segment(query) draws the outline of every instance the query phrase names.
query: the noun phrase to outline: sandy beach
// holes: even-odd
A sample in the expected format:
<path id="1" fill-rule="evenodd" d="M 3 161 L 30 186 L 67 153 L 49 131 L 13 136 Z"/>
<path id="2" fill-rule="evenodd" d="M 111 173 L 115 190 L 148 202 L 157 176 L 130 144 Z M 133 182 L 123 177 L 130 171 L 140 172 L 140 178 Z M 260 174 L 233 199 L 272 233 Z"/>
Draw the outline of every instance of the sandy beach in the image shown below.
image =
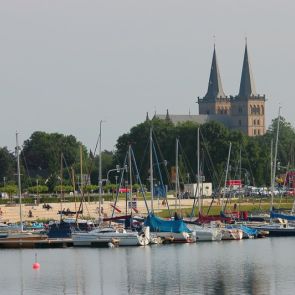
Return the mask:
<path id="1" fill-rule="evenodd" d="M 48 210 L 43 208 L 43 204 L 36 205 L 28 204 L 22 205 L 22 213 L 24 221 L 43 220 L 59 220 L 61 216 L 57 213 L 62 209 L 65 210 L 76 211 L 79 207 L 78 203 L 71 202 L 61 203 L 49 203 L 52 208 Z M 0 205 L 2 213 L 0 217 L 1 222 L 18 222 L 20 219 L 20 208 L 18 204 L 14 204 L 12 205 Z M 97 219 L 99 215 L 99 202 L 83 202 L 83 216 L 92 218 Z M 112 205 L 115 204 L 111 201 L 104 201 L 102 205 L 104 218 L 105 217 L 111 216 L 113 209 Z M 134 212 L 134 214 L 144 215 L 148 214 L 147 213 L 144 200 L 139 200 L 141 201 L 137 201 L 137 207 L 138 213 Z M 120 200 L 116 207 L 122 212 L 114 212 L 118 215 L 125 215 L 125 200 Z M 162 210 L 167 209 L 167 206 L 162 204 L 161 201 L 155 200 L 154 203 L 154 211 L 157 212 Z M 181 208 L 192 207 L 193 203 L 192 199 L 181 200 Z M 175 207 L 175 199 L 169 199 L 169 205 L 173 210 Z M 32 217 L 29 217 L 29 213 L 30 209 L 32 213 Z M 151 207 L 151 203 L 149 200 L 148 203 L 149 208 Z M 208 203 L 204 199 L 204 204 Z"/>

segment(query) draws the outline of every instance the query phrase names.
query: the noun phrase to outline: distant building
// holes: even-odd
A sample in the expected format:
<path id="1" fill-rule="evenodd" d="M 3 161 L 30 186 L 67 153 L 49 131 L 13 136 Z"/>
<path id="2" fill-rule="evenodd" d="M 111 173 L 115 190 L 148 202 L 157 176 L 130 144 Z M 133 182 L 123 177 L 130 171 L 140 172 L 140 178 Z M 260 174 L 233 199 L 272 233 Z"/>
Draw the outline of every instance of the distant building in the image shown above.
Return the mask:
<path id="1" fill-rule="evenodd" d="M 221 78 L 217 61 L 215 45 L 214 48 L 212 62 L 207 93 L 203 98 L 198 97 L 199 111 L 199 115 L 170 115 L 168 111 L 166 115 L 155 115 L 156 118 L 170 120 L 176 124 L 180 122 L 191 121 L 201 124 L 211 121 L 217 121 L 222 123 L 230 129 L 240 130 L 241 131 L 249 136 L 263 135 L 266 131 L 265 124 L 265 95 L 261 95 L 257 94 L 248 54 L 247 44 L 246 43 L 245 48 L 239 94 L 234 96 L 232 95 L 228 96 L 224 93 L 222 85 Z"/>

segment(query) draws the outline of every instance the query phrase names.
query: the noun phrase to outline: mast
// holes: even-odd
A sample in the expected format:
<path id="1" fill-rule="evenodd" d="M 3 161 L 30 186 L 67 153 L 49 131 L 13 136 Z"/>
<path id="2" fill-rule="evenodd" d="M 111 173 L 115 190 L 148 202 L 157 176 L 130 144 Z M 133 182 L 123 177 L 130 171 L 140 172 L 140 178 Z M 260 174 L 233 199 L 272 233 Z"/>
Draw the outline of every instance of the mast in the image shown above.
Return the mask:
<path id="1" fill-rule="evenodd" d="M 179 215 L 180 213 L 181 203 L 180 199 L 179 184 L 179 166 L 178 159 L 179 161 L 178 154 L 179 150 L 178 152 L 179 144 L 178 146 L 179 141 L 177 137 L 176 139 L 176 176 L 175 187 L 176 201 L 177 203 L 177 199 L 178 197 L 178 201 Z"/>
<path id="2" fill-rule="evenodd" d="M 62 205 L 63 197 L 63 155 L 61 152 L 60 163 L 60 179 L 61 183 L 60 188 L 60 208 L 61 206 L 60 210 L 61 214 L 60 213 L 60 218 L 62 221 L 63 211 Z"/>
<path id="3" fill-rule="evenodd" d="M 197 130 L 197 141 L 198 139 L 197 146 L 197 173 L 198 177 L 197 182 L 198 206 L 198 211 L 200 217 L 201 209 L 201 205 L 200 183 L 200 142 L 199 131 L 199 127 Z"/>
<path id="4" fill-rule="evenodd" d="M 272 184 L 273 184 L 273 163 L 274 165 L 273 160 L 273 139 L 271 139 L 271 143 L 270 158 L 270 179 L 271 195 L 271 201 L 273 198 L 273 194 L 274 192 Z M 272 205 L 271 203 L 271 208 L 269 209 L 272 209 Z M 271 202 L 272 204 L 272 201 Z"/>
<path id="5" fill-rule="evenodd" d="M 82 149 L 82 145 L 80 145 L 80 181 L 81 179 L 80 183 L 80 187 L 81 195 L 84 196 L 84 191 L 83 186 L 84 188 L 83 175 L 83 162 Z"/>
<path id="6" fill-rule="evenodd" d="M 275 178 L 276 172 L 277 157 L 278 143 L 279 130 L 280 116 L 280 111 L 281 107 L 279 107 L 278 115 L 277 126 L 276 138 L 275 147 L 274 161 L 273 165 L 272 178 L 272 185 L 271 202 L 271 209 L 270 207 L 271 211 L 273 207 L 274 191 Z"/>
<path id="7" fill-rule="evenodd" d="M 128 154 L 129 162 L 129 173 L 130 177 L 129 175 L 130 192 L 129 198 L 130 204 L 130 212 L 132 216 L 132 207 L 133 209 L 132 202 L 132 170 L 131 153 L 131 145 L 129 145 L 129 150 Z"/>
<path id="8" fill-rule="evenodd" d="M 153 154 L 152 149 L 153 145 L 152 132 L 152 128 L 150 128 L 150 178 L 151 194 L 151 210 L 152 214 L 154 212 L 153 203 L 154 196 L 153 193 L 153 186 L 154 188 L 153 179 Z"/>
<path id="9" fill-rule="evenodd" d="M 229 167 L 230 156 L 232 143 L 230 141 L 228 156 L 226 170 L 225 180 L 224 189 L 222 200 L 222 212 L 224 209 L 224 201 L 226 186 L 227 179 Z"/>
<path id="10" fill-rule="evenodd" d="M 242 144 L 240 147 L 239 162 L 239 174 L 240 184 L 239 189 L 238 204 L 238 212 L 240 212 L 240 208 L 241 194 L 242 178 Z"/>
<path id="11" fill-rule="evenodd" d="M 102 164 L 101 153 L 102 141 L 101 143 L 102 135 L 101 127 L 102 123 L 102 119 L 100 122 L 99 145 L 99 222 L 101 219 L 101 210 L 102 192 Z"/>
<path id="12" fill-rule="evenodd" d="M 19 201 L 20 209 L 20 228 L 22 232 L 23 230 L 23 224 L 22 211 L 22 207 L 21 190 L 21 183 L 20 170 L 20 166 L 19 151 L 20 149 L 18 141 L 18 134 L 16 131 L 16 147 L 17 165 L 17 170 L 18 188 Z"/>
<path id="13" fill-rule="evenodd" d="M 75 174 L 74 169 L 75 168 L 71 167 L 71 173 L 73 188 L 74 195 L 75 211 L 77 214 L 77 206 L 76 202 L 77 202 L 76 194 L 75 179 Z"/>

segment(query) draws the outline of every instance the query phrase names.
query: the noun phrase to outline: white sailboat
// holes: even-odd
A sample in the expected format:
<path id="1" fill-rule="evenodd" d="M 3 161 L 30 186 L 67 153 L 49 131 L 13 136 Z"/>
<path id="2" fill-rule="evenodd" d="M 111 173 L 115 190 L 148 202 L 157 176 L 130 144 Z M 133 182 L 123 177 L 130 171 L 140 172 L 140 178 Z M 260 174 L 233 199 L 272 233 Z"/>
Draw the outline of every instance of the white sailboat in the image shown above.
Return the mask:
<path id="1" fill-rule="evenodd" d="M 112 227 L 106 227 L 104 228 L 97 228 L 89 232 L 76 232 L 72 234 L 73 244 L 75 246 L 92 246 L 96 244 L 94 243 L 101 242 L 107 242 L 112 243 L 115 241 L 120 246 L 147 246 L 150 242 L 150 236 L 148 227 L 144 228 L 143 234 L 136 233 L 138 232 L 126 231 L 125 229 L 121 228 L 116 229 Z"/>
<path id="2" fill-rule="evenodd" d="M 211 228 L 190 223 L 191 224 L 187 224 L 188 228 L 192 231 L 193 238 L 197 241 L 216 241 L 221 240 L 222 236 L 221 231 L 217 228 Z M 198 201 L 198 213 L 200 216 L 201 212 L 201 205 L 200 184 L 200 135 L 199 133 L 200 131 L 198 127 L 197 132 L 197 189 L 195 193 L 195 195 Z M 194 206 L 193 209 L 194 211 Z"/>
<path id="3" fill-rule="evenodd" d="M 21 226 L 14 228 L 9 227 L 4 229 L 8 230 L 4 233 L 2 232 L 0 236 L 0 247 L 11 248 L 19 248 L 26 247 L 30 248 L 33 247 L 35 242 L 38 240 L 48 239 L 46 235 L 38 234 L 33 233 L 29 231 L 24 231 L 23 226 L 22 202 L 21 186 L 20 167 L 19 151 L 20 149 L 18 142 L 18 133 L 16 133 L 16 147 L 17 169 L 18 190 L 19 202 L 20 225 Z"/>
<path id="4" fill-rule="evenodd" d="M 148 227 L 144 228 L 142 233 L 140 235 L 138 232 L 126 230 L 123 228 L 105 227 L 101 226 L 88 232 L 79 232 L 79 231 L 72 233 L 73 245 L 76 246 L 94 246 L 97 244 L 105 242 L 112 243 L 115 241 L 119 246 L 137 246 L 141 245 L 144 246 L 150 244 L 150 236 Z M 101 222 L 103 219 L 101 215 L 101 199 L 102 189 L 101 191 L 102 183 L 102 176 L 101 153 L 101 125 L 102 121 L 100 121 L 99 149 L 99 159 L 100 157 L 99 166 L 99 221 Z M 129 160 L 130 186 L 131 187 L 130 191 L 132 192 L 132 186 L 131 155 L 131 146 L 129 146 L 129 152 L 128 150 Z M 130 208 L 131 212 L 132 214 L 132 208 Z M 130 196 L 130 202 L 131 200 L 131 194 Z"/>

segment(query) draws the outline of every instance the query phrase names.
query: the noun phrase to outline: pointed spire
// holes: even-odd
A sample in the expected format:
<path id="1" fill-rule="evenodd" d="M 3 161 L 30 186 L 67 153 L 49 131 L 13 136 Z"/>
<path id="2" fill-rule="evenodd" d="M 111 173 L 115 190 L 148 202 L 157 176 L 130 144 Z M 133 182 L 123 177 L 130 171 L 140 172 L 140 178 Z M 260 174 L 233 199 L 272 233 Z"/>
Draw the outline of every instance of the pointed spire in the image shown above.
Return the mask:
<path id="1" fill-rule="evenodd" d="M 253 76 L 249 59 L 248 55 L 247 44 L 247 38 L 245 41 L 245 48 L 243 64 L 241 80 L 240 84 L 239 97 L 247 99 L 251 96 L 255 96 L 257 95 Z"/>
<path id="2" fill-rule="evenodd" d="M 149 115 L 147 111 L 146 116 L 146 121 L 147 121 L 151 120 L 149 119 Z"/>
<path id="3" fill-rule="evenodd" d="M 222 85 L 221 79 L 218 66 L 217 60 L 215 46 L 215 42 L 214 44 L 214 49 L 211 67 L 210 75 L 209 79 L 208 88 L 207 92 L 205 96 L 206 99 L 214 99 L 219 98 L 226 97 L 226 96 L 223 90 Z"/>
<path id="4" fill-rule="evenodd" d="M 170 121 L 170 118 L 168 109 L 167 108 L 166 116 L 165 120 L 168 121 Z"/>

